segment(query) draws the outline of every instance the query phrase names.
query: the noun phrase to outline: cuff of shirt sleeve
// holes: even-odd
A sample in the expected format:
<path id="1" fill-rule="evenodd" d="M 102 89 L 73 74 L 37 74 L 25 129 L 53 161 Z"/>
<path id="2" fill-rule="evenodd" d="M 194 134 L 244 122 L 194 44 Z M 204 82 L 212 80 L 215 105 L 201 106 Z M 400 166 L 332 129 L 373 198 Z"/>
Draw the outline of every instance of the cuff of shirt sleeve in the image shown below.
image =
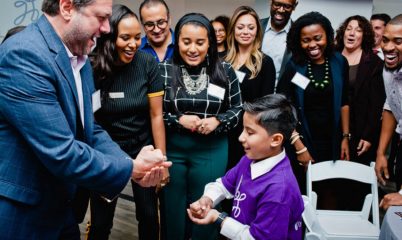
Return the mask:
<path id="1" fill-rule="evenodd" d="M 224 186 L 221 180 L 221 178 L 220 178 L 215 182 L 209 183 L 205 186 L 204 195 L 210 198 L 213 202 L 213 207 L 214 207 L 224 199 L 233 197 L 227 190 Z"/>
<path id="2" fill-rule="evenodd" d="M 220 234 L 221 232 L 221 234 L 229 239 L 234 239 L 239 236 L 243 234 L 240 233 L 244 231 L 244 230 L 249 231 L 249 226 L 247 225 L 245 225 L 230 217 L 226 217 L 221 228 Z M 253 239 L 250 233 L 247 234 L 252 238 L 246 238 L 249 239 Z"/>

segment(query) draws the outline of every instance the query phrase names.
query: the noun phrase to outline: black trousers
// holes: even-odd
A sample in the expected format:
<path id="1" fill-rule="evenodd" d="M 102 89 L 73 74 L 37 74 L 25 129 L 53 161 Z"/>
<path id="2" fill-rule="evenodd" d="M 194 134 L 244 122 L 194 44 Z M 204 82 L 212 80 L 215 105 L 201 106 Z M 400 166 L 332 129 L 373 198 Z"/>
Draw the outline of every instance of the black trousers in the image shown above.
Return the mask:
<path id="1" fill-rule="evenodd" d="M 140 240 L 159 240 L 159 223 L 157 201 L 157 195 L 154 187 L 148 188 L 144 188 L 132 181 L 132 186 L 135 204 L 136 204 L 136 218 L 138 222 L 138 232 Z M 91 219 L 91 223 L 88 234 L 88 240 L 107 240 L 113 226 L 113 221 L 117 200 L 117 199 L 110 203 L 107 202 L 96 193 L 91 193 L 90 197 Z"/>
<path id="2" fill-rule="evenodd" d="M 402 184 L 402 142 L 400 139 L 400 135 L 396 133 L 395 133 L 392 140 L 391 147 L 390 155 L 388 161 L 388 169 L 392 179 L 395 181 L 396 185 L 396 190 L 399 191 Z"/>

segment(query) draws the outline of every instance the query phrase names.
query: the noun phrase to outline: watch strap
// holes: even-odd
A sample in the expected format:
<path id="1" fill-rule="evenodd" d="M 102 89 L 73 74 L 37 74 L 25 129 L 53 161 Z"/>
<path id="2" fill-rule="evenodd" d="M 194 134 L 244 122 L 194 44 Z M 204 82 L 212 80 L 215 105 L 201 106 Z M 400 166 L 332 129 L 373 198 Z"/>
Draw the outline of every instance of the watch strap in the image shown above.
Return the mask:
<path id="1" fill-rule="evenodd" d="M 222 224 L 226 217 L 228 217 L 228 214 L 225 212 L 221 212 L 218 216 L 218 217 L 214 223 L 215 226 L 220 227 L 221 227 Z"/>

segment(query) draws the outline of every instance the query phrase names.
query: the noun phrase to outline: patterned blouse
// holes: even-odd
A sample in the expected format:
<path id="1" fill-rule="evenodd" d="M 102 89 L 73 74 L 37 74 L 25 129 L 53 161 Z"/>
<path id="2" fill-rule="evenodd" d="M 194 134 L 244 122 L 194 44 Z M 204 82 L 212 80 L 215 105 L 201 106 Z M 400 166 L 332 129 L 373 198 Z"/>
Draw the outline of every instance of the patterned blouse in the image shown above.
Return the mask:
<path id="1" fill-rule="evenodd" d="M 199 87 L 198 91 L 193 91 L 184 87 L 179 86 L 173 94 L 171 83 L 173 66 L 171 61 L 160 63 L 160 68 L 162 76 L 165 80 L 164 111 L 164 119 L 167 129 L 182 131 L 186 131 L 184 127 L 179 123 L 179 119 L 183 114 L 196 115 L 201 118 L 206 118 L 215 116 L 220 122 L 219 126 L 214 130 L 215 134 L 222 133 L 226 133 L 237 125 L 241 116 L 242 108 L 242 104 L 239 81 L 233 69 L 229 63 L 221 62 L 226 73 L 229 85 L 226 88 L 223 99 L 221 99 L 215 94 L 211 93 L 211 84 L 208 77 L 206 85 L 201 83 L 197 85 L 197 81 L 202 81 L 202 68 L 188 68 L 182 67 L 183 79 L 188 75 L 187 80 L 194 81 L 193 87 Z M 182 81 L 186 82 L 186 78 Z"/>

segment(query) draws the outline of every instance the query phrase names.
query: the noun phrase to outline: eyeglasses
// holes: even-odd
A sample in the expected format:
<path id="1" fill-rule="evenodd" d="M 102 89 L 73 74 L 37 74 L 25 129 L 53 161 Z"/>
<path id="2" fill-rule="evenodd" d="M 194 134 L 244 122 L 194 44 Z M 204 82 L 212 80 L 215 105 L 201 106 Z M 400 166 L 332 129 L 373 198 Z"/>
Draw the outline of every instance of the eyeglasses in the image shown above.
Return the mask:
<path id="1" fill-rule="evenodd" d="M 145 30 L 150 31 L 154 30 L 155 26 L 156 26 L 160 29 L 164 29 L 166 28 L 168 24 L 168 20 L 161 19 L 155 22 L 151 22 L 151 21 L 143 23 Z"/>
<path id="2" fill-rule="evenodd" d="M 282 6 L 284 10 L 289 11 L 293 10 L 294 6 L 295 5 L 283 3 L 274 1 L 272 3 L 273 8 L 276 9 L 280 9 Z"/>

